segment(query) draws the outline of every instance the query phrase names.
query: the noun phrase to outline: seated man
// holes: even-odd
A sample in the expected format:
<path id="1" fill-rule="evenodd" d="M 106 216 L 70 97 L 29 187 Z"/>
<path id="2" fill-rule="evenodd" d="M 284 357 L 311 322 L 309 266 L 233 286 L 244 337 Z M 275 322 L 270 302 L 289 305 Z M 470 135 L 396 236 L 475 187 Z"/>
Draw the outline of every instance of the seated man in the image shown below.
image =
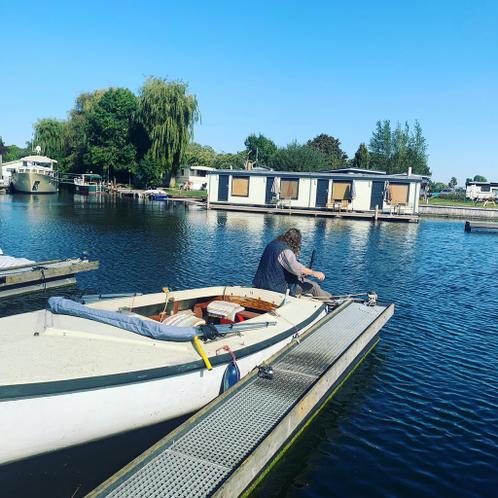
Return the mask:
<path id="1" fill-rule="evenodd" d="M 311 276 L 321 281 L 325 280 L 325 275 L 321 272 L 310 269 L 306 267 L 297 260 L 297 256 L 300 254 L 302 237 L 299 229 L 291 228 L 285 234 L 281 235 L 267 245 L 262 256 L 255 276 L 253 282 L 254 287 L 279 292 L 285 294 L 289 288 L 292 295 L 301 294 L 311 294 L 315 297 L 330 298 L 330 294 L 322 290 L 318 284 L 303 277 L 307 276 Z"/>

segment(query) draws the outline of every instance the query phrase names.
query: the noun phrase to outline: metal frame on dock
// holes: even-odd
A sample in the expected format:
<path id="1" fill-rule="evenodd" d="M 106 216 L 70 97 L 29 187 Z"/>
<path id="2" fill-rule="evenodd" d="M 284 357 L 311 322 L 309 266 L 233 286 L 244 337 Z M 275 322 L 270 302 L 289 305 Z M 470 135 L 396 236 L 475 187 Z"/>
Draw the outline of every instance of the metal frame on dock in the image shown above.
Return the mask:
<path id="1" fill-rule="evenodd" d="M 380 330 L 394 312 L 394 306 L 367 306 L 362 303 L 347 301 L 278 353 L 267 362 L 273 366 L 273 379 L 262 377 L 256 371 L 250 374 L 224 394 L 216 399 L 159 442 L 90 493 L 88 497 L 203 497 L 207 496 L 234 497 L 249 491 L 272 463 L 294 440 L 305 426 L 378 342 Z"/>

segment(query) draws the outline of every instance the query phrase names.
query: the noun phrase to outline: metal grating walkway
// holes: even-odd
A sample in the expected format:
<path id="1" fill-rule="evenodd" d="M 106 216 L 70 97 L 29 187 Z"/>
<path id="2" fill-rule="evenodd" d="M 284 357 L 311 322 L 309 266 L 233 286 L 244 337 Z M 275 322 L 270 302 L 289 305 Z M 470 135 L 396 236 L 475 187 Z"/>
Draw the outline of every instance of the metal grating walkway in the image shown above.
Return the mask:
<path id="1" fill-rule="evenodd" d="M 378 306 L 368 307 L 359 303 L 351 303 L 341 311 L 327 320 L 292 349 L 285 351 L 273 362 L 274 376 L 272 380 L 253 376 L 231 395 L 216 403 L 175 440 L 167 438 L 138 464 L 111 479 L 95 492 L 95 496 L 106 496 L 123 498 L 184 497 L 203 497 L 212 495 L 232 472 L 244 461 L 331 366 L 387 308 Z"/>

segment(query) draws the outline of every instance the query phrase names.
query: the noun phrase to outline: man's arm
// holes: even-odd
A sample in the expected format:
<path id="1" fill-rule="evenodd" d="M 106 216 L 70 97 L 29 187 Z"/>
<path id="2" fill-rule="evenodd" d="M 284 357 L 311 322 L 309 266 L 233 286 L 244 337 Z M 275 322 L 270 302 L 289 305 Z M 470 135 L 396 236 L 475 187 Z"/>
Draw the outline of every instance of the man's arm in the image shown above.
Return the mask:
<path id="1" fill-rule="evenodd" d="M 325 275 L 321 272 L 315 271 L 306 267 L 298 261 L 294 252 L 290 249 L 286 249 L 281 252 L 278 258 L 279 263 L 289 272 L 299 277 L 304 276 L 311 276 L 321 281 L 325 280 Z"/>

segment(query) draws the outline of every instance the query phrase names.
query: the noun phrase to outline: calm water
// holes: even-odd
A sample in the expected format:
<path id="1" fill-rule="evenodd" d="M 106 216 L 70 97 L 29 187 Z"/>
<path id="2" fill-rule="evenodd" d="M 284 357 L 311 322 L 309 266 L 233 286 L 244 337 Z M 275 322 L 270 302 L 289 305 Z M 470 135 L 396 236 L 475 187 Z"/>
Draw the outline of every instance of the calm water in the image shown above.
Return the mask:
<path id="1" fill-rule="evenodd" d="M 249 284 L 265 243 L 290 226 L 297 226 L 305 235 L 304 262 L 315 247 L 318 256 L 316 267 L 328 275 L 324 287 L 336 293 L 375 289 L 383 301 L 397 303 L 396 315 L 382 331 L 382 341 L 256 492 L 257 496 L 323 497 L 328 496 L 496 496 L 498 481 L 498 236 L 494 234 L 465 234 L 462 222 L 424 220 L 418 225 L 341 221 L 241 213 L 219 213 L 134 201 L 113 201 L 107 198 L 61 196 L 0 196 L 0 245 L 5 253 L 37 260 L 74 256 L 85 250 L 101 262 L 101 270 L 78 276 L 78 287 L 63 291 L 67 296 L 98 292 L 156 291 L 165 285 L 175 289 L 222 284 Z M 174 427 L 171 423 L 0 468 L 1 495 L 67 497 L 83 495 Z M 47 296 L 40 295 L 0 301 L 0 316 L 43 307 Z"/>

